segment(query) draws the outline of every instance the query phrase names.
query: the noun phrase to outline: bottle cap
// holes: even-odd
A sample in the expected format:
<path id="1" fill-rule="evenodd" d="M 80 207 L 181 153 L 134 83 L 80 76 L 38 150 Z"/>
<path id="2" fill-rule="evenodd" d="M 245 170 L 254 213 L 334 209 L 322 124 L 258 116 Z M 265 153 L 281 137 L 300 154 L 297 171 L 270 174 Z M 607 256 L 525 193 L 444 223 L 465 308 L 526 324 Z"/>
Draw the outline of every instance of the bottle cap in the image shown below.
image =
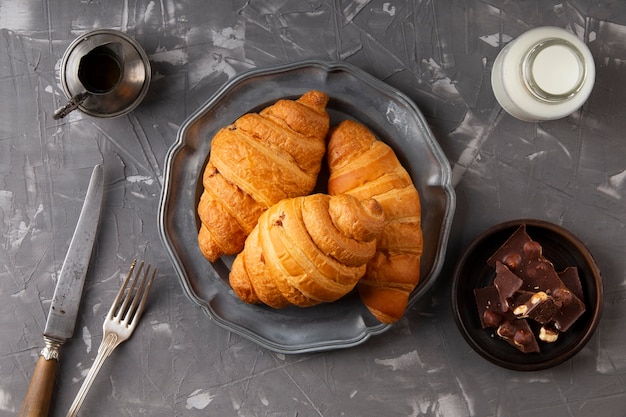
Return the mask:
<path id="1" fill-rule="evenodd" d="M 539 99 L 552 102 L 561 102 L 574 96 L 581 89 L 586 77 L 586 68 L 584 64 L 584 58 L 578 49 L 569 42 L 561 39 L 551 39 L 542 42 L 528 52 L 523 67 L 523 77 L 530 91 Z"/>

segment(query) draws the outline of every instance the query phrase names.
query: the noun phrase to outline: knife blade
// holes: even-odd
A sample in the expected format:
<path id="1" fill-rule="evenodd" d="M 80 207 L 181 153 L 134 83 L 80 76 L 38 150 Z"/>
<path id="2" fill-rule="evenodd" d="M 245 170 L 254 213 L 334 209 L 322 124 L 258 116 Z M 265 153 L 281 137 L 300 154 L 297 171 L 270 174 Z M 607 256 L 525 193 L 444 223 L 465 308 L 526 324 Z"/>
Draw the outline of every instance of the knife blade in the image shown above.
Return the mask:
<path id="1" fill-rule="evenodd" d="M 57 364 L 59 359 L 59 349 L 73 334 L 85 279 L 95 241 L 100 215 L 103 195 L 104 175 L 102 165 L 96 165 L 93 170 L 88 188 L 78 221 L 59 275 L 50 307 L 43 336 L 45 346 L 41 352 L 31 379 L 19 416 L 23 417 L 48 416 Z"/>

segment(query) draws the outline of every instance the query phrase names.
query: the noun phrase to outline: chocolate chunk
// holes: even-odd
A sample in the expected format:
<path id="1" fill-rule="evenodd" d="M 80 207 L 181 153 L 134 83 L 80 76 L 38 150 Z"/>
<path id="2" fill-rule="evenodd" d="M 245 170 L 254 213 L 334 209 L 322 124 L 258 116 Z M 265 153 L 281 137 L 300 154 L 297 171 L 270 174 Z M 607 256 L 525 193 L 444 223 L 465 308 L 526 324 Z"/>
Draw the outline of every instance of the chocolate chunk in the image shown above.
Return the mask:
<path id="1" fill-rule="evenodd" d="M 522 352 L 526 353 L 535 352 L 541 352 L 537 341 L 526 319 L 516 319 L 518 320 L 505 321 L 500 325 L 496 331 L 497 335 Z"/>
<path id="2" fill-rule="evenodd" d="M 518 291 L 514 296 L 511 301 L 510 308 L 513 313 L 521 306 L 528 302 L 534 293 L 527 291 Z M 521 315 L 520 311 L 516 312 L 518 313 L 514 313 L 514 315 Z"/>
<path id="3" fill-rule="evenodd" d="M 506 309 L 501 305 L 499 293 L 494 285 L 481 288 L 474 289 L 475 298 L 482 328 L 498 327 L 501 322 L 505 319 L 513 319 L 512 313 L 506 314 Z"/>
<path id="4" fill-rule="evenodd" d="M 523 288 L 524 290 L 537 292 L 538 291 L 551 292 L 558 288 L 564 287 L 564 285 L 557 274 L 552 263 L 543 257 L 535 259 L 524 259 L 522 267 L 514 272 L 524 281 Z"/>
<path id="5" fill-rule="evenodd" d="M 558 340 L 560 332 L 566 332 L 585 311 L 583 291 L 577 267 L 569 267 L 559 273 L 555 272 L 554 265 L 543 254 L 542 245 L 531 239 L 526 230 L 526 225 L 521 225 L 486 262 L 497 271 L 492 285 L 474 291 L 482 328 L 497 328 L 496 333 L 510 344 L 523 352 L 539 352 L 537 337 L 543 342 L 552 343 Z M 533 333 L 530 323 L 536 323 L 537 334 Z"/>
<path id="6" fill-rule="evenodd" d="M 474 291 L 481 322 L 482 328 L 495 327 L 497 335 L 522 352 L 539 352 L 537 337 L 543 342 L 552 343 L 558 340 L 560 332 L 567 331 L 572 325 L 585 311 L 582 286 L 576 267 L 570 267 L 559 273 L 555 271 L 554 265 L 545 257 L 540 243 L 533 241 L 526 231 L 526 226 L 522 224 L 486 262 L 497 271 L 492 285 Z M 531 319 L 537 331 L 536 336 L 530 325 Z"/>
<path id="7" fill-rule="evenodd" d="M 552 297 L 548 297 L 547 299 L 541 301 L 529 309 L 528 313 L 528 317 L 541 324 L 546 324 L 553 320 L 558 312 L 562 309 L 562 305 L 559 301 Z"/>
<path id="8" fill-rule="evenodd" d="M 526 232 L 525 225 L 521 225 L 494 254 L 487 262 L 495 268 L 496 262 L 519 256 L 519 261 L 516 268 L 510 270 L 522 280 L 523 284 L 520 290 L 534 292 L 542 291 L 549 294 L 561 303 L 561 308 L 554 318 L 556 328 L 560 331 L 566 331 L 585 311 L 584 304 L 578 296 L 567 287 L 556 272 L 552 263 L 543 256 L 540 244 L 532 240 Z M 566 278 L 575 281 L 575 278 L 570 276 L 574 272 L 565 270 Z M 582 294 L 582 287 L 580 291 L 576 290 Z"/>
<path id="9" fill-rule="evenodd" d="M 555 298 L 562 300 L 562 306 L 554 316 L 553 321 L 555 326 L 559 331 L 563 332 L 567 331 L 586 310 L 584 303 L 575 295 L 567 290 L 563 291 L 559 293 L 565 294 L 569 293 L 571 297 L 558 297 L 559 292 L 554 294 Z"/>
<path id="10" fill-rule="evenodd" d="M 515 270 L 520 266 L 521 260 L 521 253 L 523 249 L 523 245 L 531 239 L 526 232 L 526 228 L 524 224 L 521 224 L 516 230 L 500 247 L 487 261 L 488 265 L 495 269 L 497 260 L 511 269 Z"/>
<path id="11" fill-rule="evenodd" d="M 481 316 L 482 320 L 482 324 L 483 328 L 491 327 L 496 328 L 501 324 L 503 320 L 503 316 L 500 314 L 487 309 L 485 309 L 483 315 Z"/>
<path id="12" fill-rule="evenodd" d="M 513 313 L 517 316 L 523 318 L 528 317 L 541 324 L 549 323 L 555 316 L 562 306 L 562 302 L 542 291 L 534 293 L 529 293 L 525 292 L 519 295 L 516 301 L 516 305 L 513 310 Z"/>
<path id="13" fill-rule="evenodd" d="M 546 291 L 565 286 L 557 275 L 552 263 L 543 256 L 541 247 L 539 243 L 532 240 L 526 232 L 525 225 L 521 225 L 493 255 L 488 259 L 487 263 L 491 266 L 495 268 L 498 261 L 503 263 L 512 258 L 519 259 L 519 261 L 514 263 L 514 267 L 507 265 L 515 275 L 522 279 L 524 283 L 522 288 L 527 291 Z"/>
<path id="14" fill-rule="evenodd" d="M 575 295 L 581 300 L 585 299 L 584 298 L 581 281 L 579 276 L 577 267 L 569 267 L 564 270 L 558 274 L 561 280 L 566 287 Z"/>
<path id="15" fill-rule="evenodd" d="M 521 279 L 511 272 L 507 266 L 496 260 L 496 276 L 494 280 L 494 285 L 498 292 L 500 299 L 500 304 L 505 311 L 509 309 L 511 304 L 512 299 L 515 294 L 521 287 L 523 283 Z"/>

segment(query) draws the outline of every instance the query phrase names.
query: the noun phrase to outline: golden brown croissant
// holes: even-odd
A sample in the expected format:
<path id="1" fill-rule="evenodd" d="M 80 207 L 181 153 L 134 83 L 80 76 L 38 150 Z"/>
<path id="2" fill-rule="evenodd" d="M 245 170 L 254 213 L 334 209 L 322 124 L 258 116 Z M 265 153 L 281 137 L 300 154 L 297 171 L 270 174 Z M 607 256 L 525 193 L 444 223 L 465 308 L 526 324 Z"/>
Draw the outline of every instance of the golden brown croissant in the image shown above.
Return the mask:
<path id="1" fill-rule="evenodd" d="M 377 252 L 368 264 L 366 273 L 358 285 L 358 291 L 363 302 L 377 319 L 385 323 L 392 323 L 400 319 L 405 312 L 409 296 L 418 283 L 420 276 L 420 263 L 423 245 L 421 226 L 421 209 L 419 195 L 408 173 L 401 165 L 392 149 L 381 141 L 377 140 L 373 133 L 360 123 L 348 120 L 343 122 L 333 130 L 330 136 L 327 154 L 330 173 L 328 188 L 330 195 L 347 193 L 361 200 L 372 198 L 377 200 L 383 208 L 386 220 L 386 224 L 377 245 Z"/>
<path id="2" fill-rule="evenodd" d="M 292 304 L 303 307 L 337 300 L 351 291 L 365 272 L 367 262 L 374 256 L 376 249 L 376 239 L 383 229 L 384 217 L 380 204 L 372 199 L 361 202 L 354 197 L 346 195 L 332 197 L 326 194 L 311 195 L 282 200 L 261 215 L 258 224 L 246 240 L 244 250 L 235 258 L 229 277 L 231 287 L 242 300 L 249 303 L 264 303 L 275 308 L 281 308 Z"/>
<path id="3" fill-rule="evenodd" d="M 297 100 L 281 100 L 257 113 L 244 114 L 231 125 L 219 130 L 212 140 L 210 157 L 203 175 L 204 190 L 198 206 L 198 212 L 201 223 L 198 238 L 200 249 L 207 258 L 213 262 L 223 255 L 233 255 L 242 250 L 245 239 L 256 224 L 261 212 L 282 199 L 309 194 L 315 186 L 325 151 L 325 142 L 329 127 L 329 117 L 325 109 L 329 97 L 320 91 L 309 91 Z"/>

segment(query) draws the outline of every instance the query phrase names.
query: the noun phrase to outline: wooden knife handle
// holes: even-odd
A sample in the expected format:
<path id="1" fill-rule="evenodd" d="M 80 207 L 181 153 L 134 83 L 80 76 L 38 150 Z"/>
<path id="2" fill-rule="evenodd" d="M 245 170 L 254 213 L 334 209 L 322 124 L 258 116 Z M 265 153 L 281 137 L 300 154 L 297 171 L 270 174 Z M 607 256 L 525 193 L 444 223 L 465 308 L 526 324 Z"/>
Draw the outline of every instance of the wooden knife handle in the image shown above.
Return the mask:
<path id="1" fill-rule="evenodd" d="M 48 416 L 55 379 L 56 370 L 58 361 L 58 344 L 55 346 L 50 346 L 46 340 L 46 346 L 42 351 L 42 353 L 38 360 L 22 405 L 20 412 L 19 417 L 46 417 Z"/>

